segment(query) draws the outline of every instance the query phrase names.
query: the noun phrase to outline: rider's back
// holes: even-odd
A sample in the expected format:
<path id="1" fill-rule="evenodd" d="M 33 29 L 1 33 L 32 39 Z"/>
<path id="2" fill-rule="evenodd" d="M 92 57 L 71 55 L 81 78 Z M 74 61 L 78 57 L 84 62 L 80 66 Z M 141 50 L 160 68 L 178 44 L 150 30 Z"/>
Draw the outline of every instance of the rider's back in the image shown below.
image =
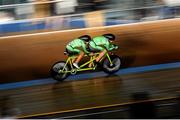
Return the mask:
<path id="1" fill-rule="evenodd" d="M 97 45 L 105 45 L 109 43 L 108 39 L 103 36 L 97 36 L 99 37 L 94 37 L 91 42 L 93 42 Z"/>
<path id="2" fill-rule="evenodd" d="M 68 44 L 68 45 L 72 46 L 74 48 L 79 47 L 83 47 L 81 46 L 86 44 L 80 39 L 75 39 Z"/>

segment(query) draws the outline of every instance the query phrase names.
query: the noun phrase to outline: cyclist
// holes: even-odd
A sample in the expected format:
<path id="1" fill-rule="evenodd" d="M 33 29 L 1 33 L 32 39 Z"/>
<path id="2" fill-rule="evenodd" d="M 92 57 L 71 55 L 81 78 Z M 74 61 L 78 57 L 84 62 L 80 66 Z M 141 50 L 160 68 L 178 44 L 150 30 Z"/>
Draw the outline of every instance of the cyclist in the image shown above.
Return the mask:
<path id="1" fill-rule="evenodd" d="M 88 54 L 89 52 L 87 51 L 87 47 L 88 43 L 91 39 L 92 38 L 88 35 L 84 35 L 80 37 L 76 39 L 75 39 L 68 44 L 67 43 L 66 50 L 69 54 L 76 54 L 79 56 L 75 59 L 75 63 L 73 59 L 73 64 L 76 68 L 80 69 L 79 68 L 78 64 L 83 57 L 85 53 Z"/>
<path id="2" fill-rule="evenodd" d="M 103 34 L 105 35 L 94 37 L 89 43 L 89 49 L 94 52 L 100 52 L 99 56 L 96 58 L 96 62 L 99 62 L 101 58 L 105 55 L 106 51 L 110 51 L 114 49 L 117 49 L 118 47 L 118 46 L 111 43 L 115 40 L 115 36 L 112 34 Z M 91 66 L 90 64 L 89 68 Z"/>

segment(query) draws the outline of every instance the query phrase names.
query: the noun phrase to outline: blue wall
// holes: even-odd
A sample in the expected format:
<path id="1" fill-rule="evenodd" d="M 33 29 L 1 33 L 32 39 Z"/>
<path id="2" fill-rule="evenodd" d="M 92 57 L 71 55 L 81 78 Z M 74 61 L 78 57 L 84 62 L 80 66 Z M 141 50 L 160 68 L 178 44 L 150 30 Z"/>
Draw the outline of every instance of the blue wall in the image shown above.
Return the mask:
<path id="1" fill-rule="evenodd" d="M 50 22 L 44 19 L 45 20 L 31 21 L 20 21 L 4 24 L 0 24 L 0 35 L 7 34 L 5 33 L 21 32 L 25 32 L 37 30 L 45 30 L 56 29 L 57 31 L 57 28 L 61 30 L 64 28 L 72 29 L 81 28 L 85 28 L 86 26 L 84 18 L 77 18 L 79 19 L 73 18 L 55 18 L 51 21 Z M 107 20 L 106 18 L 105 25 L 105 26 L 121 24 L 131 23 L 135 21 L 129 21 L 111 20 Z M 58 28 L 58 26 L 62 27 L 62 29 L 60 28 Z"/>

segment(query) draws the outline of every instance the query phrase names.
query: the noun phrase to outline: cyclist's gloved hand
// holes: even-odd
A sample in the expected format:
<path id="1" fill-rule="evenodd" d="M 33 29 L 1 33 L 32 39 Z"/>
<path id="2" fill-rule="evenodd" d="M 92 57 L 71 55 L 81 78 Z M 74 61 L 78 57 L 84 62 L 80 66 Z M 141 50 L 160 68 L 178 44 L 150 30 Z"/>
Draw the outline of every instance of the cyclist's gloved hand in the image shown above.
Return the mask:
<path id="1" fill-rule="evenodd" d="M 118 46 L 117 45 L 113 45 L 113 49 L 118 49 Z"/>

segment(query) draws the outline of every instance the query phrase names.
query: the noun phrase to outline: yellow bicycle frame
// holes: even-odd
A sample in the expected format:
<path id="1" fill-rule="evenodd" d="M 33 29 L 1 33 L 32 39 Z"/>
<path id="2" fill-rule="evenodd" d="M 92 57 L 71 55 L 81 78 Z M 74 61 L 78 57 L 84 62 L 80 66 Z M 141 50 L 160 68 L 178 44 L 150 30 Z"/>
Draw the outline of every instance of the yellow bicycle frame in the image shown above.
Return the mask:
<path id="1" fill-rule="evenodd" d="M 73 67 L 73 65 L 72 60 L 76 58 L 78 56 L 69 56 L 67 60 L 66 59 L 66 63 L 63 69 L 58 72 L 61 73 L 70 73 L 73 71 L 71 70 L 76 70 L 77 72 L 82 71 L 95 70 L 97 66 L 98 65 L 95 65 L 93 61 L 95 61 L 97 57 L 100 53 L 94 53 L 94 54 L 90 56 L 90 60 L 79 66 L 81 67 L 78 69 Z M 112 63 L 112 62 L 108 52 L 107 51 L 105 55 L 100 61 L 100 62 L 105 58 L 107 57 L 111 65 Z M 65 67 L 69 64 L 71 68 L 71 69 L 67 71 L 63 71 L 65 70 Z M 94 66 L 90 68 L 88 67 L 84 67 L 89 64 L 92 63 L 93 65 Z M 85 56 L 87 56 L 86 54 Z"/>

